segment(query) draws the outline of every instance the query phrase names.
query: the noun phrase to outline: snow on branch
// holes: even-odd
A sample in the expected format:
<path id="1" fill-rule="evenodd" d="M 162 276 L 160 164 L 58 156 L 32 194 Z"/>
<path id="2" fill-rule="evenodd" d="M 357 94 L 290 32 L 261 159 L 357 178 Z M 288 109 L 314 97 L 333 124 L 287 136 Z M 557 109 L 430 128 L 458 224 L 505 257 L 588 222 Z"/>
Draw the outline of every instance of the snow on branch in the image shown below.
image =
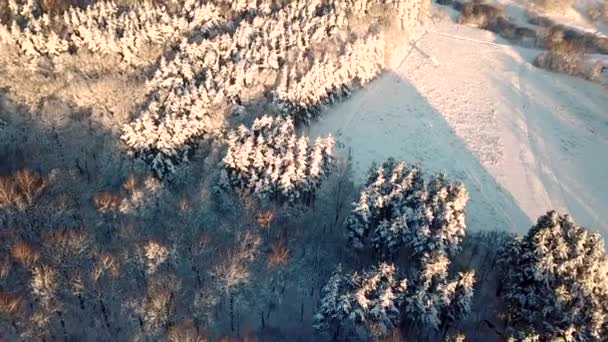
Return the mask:
<path id="1" fill-rule="evenodd" d="M 504 286 L 502 296 L 507 305 L 507 310 L 512 323 L 511 331 L 516 338 L 537 334 L 540 340 L 551 340 L 560 339 L 576 341 L 603 341 L 608 335 L 608 262 L 602 237 L 598 234 L 578 225 L 567 215 L 561 215 L 553 210 L 540 217 L 525 237 L 517 236 L 503 246 L 499 254 L 499 260 L 502 270 Z"/>
<path id="2" fill-rule="evenodd" d="M 458 250 L 465 233 L 464 211 L 468 198 L 466 190 L 462 184 L 452 184 L 442 175 L 436 176 L 427 183 L 422 177 L 420 170 L 415 166 L 409 166 L 403 161 L 390 159 L 380 166 L 371 169 L 365 187 L 362 191 L 358 202 L 353 203 L 353 209 L 346 221 L 350 245 L 357 250 L 370 246 L 383 258 L 390 258 L 397 254 L 403 247 L 410 247 L 416 255 L 437 250 L 442 250 L 453 256 Z"/>
<path id="3" fill-rule="evenodd" d="M 242 126 L 228 134 L 227 142 L 228 149 L 223 160 L 224 169 L 221 178 L 221 185 L 228 187 L 234 187 L 255 194 L 258 198 L 292 203 L 296 202 L 308 204 L 314 200 L 314 194 L 329 171 L 332 161 L 333 138 L 329 136 L 325 138 L 319 138 L 311 145 L 306 136 L 296 136 L 292 119 L 288 118 L 264 116 L 255 120 L 251 129 Z"/>
<path id="4" fill-rule="evenodd" d="M 381 263 L 362 273 L 356 272 L 350 275 L 343 275 L 340 265 L 321 291 L 320 308 L 314 318 L 313 326 L 319 330 L 328 330 L 336 325 L 342 325 L 347 322 L 364 325 L 377 336 L 385 335 L 397 326 L 400 318 L 399 308 L 403 302 L 408 285 L 407 280 L 399 275 L 393 264 Z"/>
<path id="5" fill-rule="evenodd" d="M 155 45 L 160 46 L 175 38 L 180 38 L 185 34 L 199 28 L 203 23 L 208 26 L 218 24 L 220 19 L 218 10 L 215 6 L 198 1 L 189 0 L 175 13 L 171 13 L 164 7 L 155 6 L 145 0 L 127 10 L 110 1 L 98 1 L 84 8 L 70 7 L 63 14 L 51 15 L 41 13 L 37 0 L 10 0 L 11 20 L 6 26 L 0 24 L 0 45 L 7 44 L 17 46 L 19 54 L 29 58 L 34 65 L 40 57 L 52 58 L 65 53 L 76 53 L 81 50 L 103 55 L 115 54 L 120 56 L 125 66 L 138 66 L 150 61 L 144 59 L 146 48 Z"/>
<path id="6" fill-rule="evenodd" d="M 351 32 L 349 20 L 364 16 L 364 12 L 355 15 L 348 1 L 324 1 L 296 0 L 285 3 L 281 7 L 271 6 L 269 1 L 219 1 L 218 6 L 228 6 L 233 13 L 222 28 L 216 28 L 196 39 L 183 39 L 176 50 L 161 60 L 159 69 L 149 83 L 148 105 L 134 121 L 124 127 L 123 140 L 134 153 L 150 163 L 156 172 L 161 175 L 172 173 L 177 165 L 187 160 L 190 151 L 200 139 L 222 136 L 225 116 L 247 113 L 249 104 L 262 104 L 276 112 L 294 116 L 297 122 L 305 122 L 319 113 L 323 106 L 334 102 L 341 97 L 349 95 L 352 88 L 369 82 L 384 68 L 385 50 L 384 34 L 377 26 L 380 19 L 372 20 L 356 33 Z M 400 6 L 414 6 L 407 2 L 366 0 L 357 2 L 363 9 L 374 6 L 386 6 L 388 12 Z"/>

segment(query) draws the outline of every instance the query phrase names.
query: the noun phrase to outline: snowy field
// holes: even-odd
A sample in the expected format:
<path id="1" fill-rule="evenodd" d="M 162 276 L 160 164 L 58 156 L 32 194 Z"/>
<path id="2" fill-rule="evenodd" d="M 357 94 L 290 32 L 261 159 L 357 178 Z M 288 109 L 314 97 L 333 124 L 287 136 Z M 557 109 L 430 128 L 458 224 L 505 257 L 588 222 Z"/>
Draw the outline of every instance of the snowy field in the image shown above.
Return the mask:
<path id="1" fill-rule="evenodd" d="M 391 156 L 419 164 L 428 172 L 444 172 L 450 177 L 464 182 L 470 194 L 467 217 L 468 227 L 475 230 L 500 229 L 522 232 L 530 227 L 535 218 L 552 208 L 570 213 L 578 223 L 601 231 L 604 237 L 608 237 L 608 223 L 605 219 L 608 207 L 608 91 L 600 85 L 583 80 L 538 69 L 530 64 L 538 51 L 509 45 L 492 33 L 456 24 L 446 19 L 427 25 L 391 70 L 346 101 L 328 110 L 310 128 L 311 137 L 332 132 L 344 152 L 352 148 L 353 164 L 356 178 L 361 181 L 373 161 L 380 162 Z"/>

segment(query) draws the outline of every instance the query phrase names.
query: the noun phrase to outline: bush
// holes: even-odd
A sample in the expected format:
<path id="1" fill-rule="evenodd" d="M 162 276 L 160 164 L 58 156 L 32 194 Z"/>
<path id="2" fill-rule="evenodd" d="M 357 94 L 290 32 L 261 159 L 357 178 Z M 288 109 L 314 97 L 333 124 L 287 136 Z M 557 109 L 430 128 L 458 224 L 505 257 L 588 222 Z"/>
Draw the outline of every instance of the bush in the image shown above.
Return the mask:
<path id="1" fill-rule="evenodd" d="M 14 205 L 18 201 L 19 195 L 15 186 L 11 178 L 7 177 L 0 177 L 0 208 L 2 208 Z"/>
<path id="2" fill-rule="evenodd" d="M 593 81 L 599 81 L 601 75 L 602 67 L 601 63 L 597 63 L 591 64 L 586 62 L 584 58 L 585 54 L 585 46 L 583 40 L 574 39 L 567 36 L 563 28 L 556 26 L 549 29 L 549 32 L 545 38 L 545 46 L 547 50 L 536 57 L 533 64 L 537 67 L 552 71 L 580 77 Z"/>
<path id="3" fill-rule="evenodd" d="M 269 253 L 267 259 L 267 263 L 269 267 L 274 267 L 283 266 L 287 265 L 289 257 L 289 250 L 284 241 L 280 240 L 277 240 L 272 242 Z"/>
<path id="4" fill-rule="evenodd" d="M 31 171 L 27 169 L 23 169 L 16 172 L 14 177 L 18 188 L 27 205 L 31 206 L 36 198 L 38 198 L 45 190 L 47 186 L 47 182 L 45 178 L 36 174 Z"/>
<path id="5" fill-rule="evenodd" d="M 191 321 L 180 322 L 172 326 L 168 329 L 167 337 L 167 341 L 172 342 L 204 342 L 208 341 L 207 337 L 205 336 L 204 332 L 200 331 L 196 325 Z"/>
<path id="6" fill-rule="evenodd" d="M 546 12 L 559 13 L 563 13 L 571 7 L 571 0 L 534 0 L 533 3 L 542 10 Z"/>
<path id="7" fill-rule="evenodd" d="M 461 14 L 458 19 L 458 23 L 472 25 L 484 29 L 486 29 L 495 23 L 498 18 L 504 17 L 504 9 L 477 1 L 465 3 L 462 8 Z"/>
<path id="8" fill-rule="evenodd" d="M 9 22 L 11 18 L 11 12 L 9 8 L 8 0 L 0 0 L 0 25 L 3 25 Z"/>
<path id="9" fill-rule="evenodd" d="M 45 177 L 38 175 L 28 169 L 24 169 L 16 172 L 12 177 L 0 176 L 0 208 L 13 206 L 22 209 L 32 206 L 37 198 L 38 198 L 43 194 L 47 187 L 47 181 Z"/>
<path id="10" fill-rule="evenodd" d="M 112 193 L 108 192 L 99 192 L 93 196 L 93 200 L 94 204 L 98 211 L 103 212 L 118 210 L 123 199 L 117 194 Z"/>
<path id="11" fill-rule="evenodd" d="M 76 7 L 81 5 L 82 1 L 74 0 L 40 0 L 40 8 L 43 13 L 47 13 L 55 15 L 63 13 L 71 7 Z"/>
<path id="12" fill-rule="evenodd" d="M 15 317 L 19 312 L 22 306 L 23 300 L 19 297 L 15 295 L 2 291 L 0 291 L 0 319 L 5 318 L 11 319 Z"/>
<path id="13" fill-rule="evenodd" d="M 36 264 L 40 257 L 40 252 L 28 243 L 22 242 L 17 242 L 11 249 L 11 255 L 13 259 L 27 268 L 30 268 Z"/>

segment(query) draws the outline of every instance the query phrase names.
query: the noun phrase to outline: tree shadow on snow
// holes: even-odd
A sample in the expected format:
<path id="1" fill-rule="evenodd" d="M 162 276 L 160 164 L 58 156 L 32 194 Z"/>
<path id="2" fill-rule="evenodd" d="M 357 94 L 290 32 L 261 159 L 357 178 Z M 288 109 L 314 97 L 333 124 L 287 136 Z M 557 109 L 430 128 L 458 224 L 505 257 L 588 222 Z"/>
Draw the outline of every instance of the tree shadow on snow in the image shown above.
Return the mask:
<path id="1" fill-rule="evenodd" d="M 492 75 L 491 86 L 498 88 L 505 103 L 511 103 L 511 110 L 519 115 L 528 133 L 526 142 L 534 156 L 536 173 L 549 197 L 552 208 L 570 213 L 577 223 L 599 231 L 606 237 L 608 226 L 602 216 L 608 209 L 608 185 L 605 181 L 604 169 L 608 160 L 605 156 L 605 152 L 608 147 L 608 118 L 605 109 L 608 104 L 608 93 L 601 85 L 576 77 L 552 72 L 534 67 L 531 63 L 537 50 L 516 47 L 514 49 L 521 59 L 509 54 L 504 64 L 513 69 L 507 71 L 513 77 L 507 78 L 501 74 Z"/>
<path id="2" fill-rule="evenodd" d="M 373 162 L 380 163 L 390 157 L 421 165 L 422 170 L 428 174 L 444 173 L 452 179 L 463 182 L 470 194 L 470 198 L 467 209 L 467 227 L 473 230 L 502 230 L 524 232 L 531 226 L 531 221 L 519 207 L 512 196 L 496 182 L 466 145 L 445 120 L 409 82 L 390 70 L 358 92 L 350 99 L 323 113 L 318 120 L 311 124 L 309 131 L 312 137 L 332 133 L 337 141 L 338 148 L 344 151 L 352 148 L 353 166 L 357 180 L 361 183 Z"/>
<path id="3" fill-rule="evenodd" d="M 330 133 L 334 135 L 340 152 L 352 153 L 354 174 L 359 184 L 363 182 L 367 171 L 373 162 L 380 163 L 390 157 L 401 159 L 420 165 L 423 172 L 428 176 L 435 173 L 444 173 L 452 180 L 462 181 L 468 190 L 470 197 L 467 207 L 466 220 L 468 229 L 486 234 L 480 246 L 468 249 L 466 254 L 454 262 L 462 267 L 476 267 L 478 282 L 474 313 L 454 329 L 467 331 L 467 339 L 475 341 L 498 340 L 502 329 L 500 321 L 495 315 L 496 307 L 487 303 L 495 303 L 496 277 L 494 271 L 496 246 L 486 245 L 500 239 L 500 233 L 492 237 L 486 233 L 492 230 L 499 231 L 526 232 L 533 223 L 520 208 L 511 194 L 499 185 L 492 175 L 483 167 L 478 158 L 441 115 L 414 86 L 394 72 L 390 71 L 385 73 L 348 99 L 323 113 L 309 128 L 309 134 L 313 137 Z M 430 340 L 442 338 L 430 332 L 426 337 L 410 336 L 415 339 Z"/>

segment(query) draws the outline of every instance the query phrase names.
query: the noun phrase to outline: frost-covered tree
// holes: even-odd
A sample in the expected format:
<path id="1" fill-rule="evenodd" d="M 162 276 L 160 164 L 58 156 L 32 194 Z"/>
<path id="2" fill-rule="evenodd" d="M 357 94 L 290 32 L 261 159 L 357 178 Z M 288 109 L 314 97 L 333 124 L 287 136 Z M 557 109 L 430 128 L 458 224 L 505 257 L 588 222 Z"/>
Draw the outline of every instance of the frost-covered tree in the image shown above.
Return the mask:
<path id="1" fill-rule="evenodd" d="M 417 265 L 413 267 L 415 275 L 410 282 L 410 289 L 405 300 L 404 309 L 404 318 L 424 328 L 438 329 L 465 317 L 469 312 L 473 294 L 475 280 L 473 271 L 459 273 L 456 279 L 448 279 L 448 269 L 450 261 L 445 252 L 437 252 L 430 254 L 424 254 Z"/>
<path id="2" fill-rule="evenodd" d="M 452 184 L 442 175 L 435 176 L 427 183 L 417 167 L 407 166 L 405 162 L 390 159 L 380 166 L 371 168 L 365 185 L 358 202 L 354 202 L 352 211 L 346 222 L 350 246 L 356 249 L 372 248 L 380 259 L 394 258 L 400 251 L 408 251 L 411 255 L 410 261 L 404 265 L 400 265 L 409 275 L 408 289 L 404 295 L 404 303 L 401 309 L 403 318 L 425 328 L 438 329 L 464 317 L 470 310 L 474 284 L 474 275 L 472 271 L 458 274 L 454 280 L 449 277 L 450 260 L 459 250 L 466 229 L 464 217 L 468 194 L 462 184 Z"/>
<path id="3" fill-rule="evenodd" d="M 516 336 L 535 335 L 541 340 L 563 339 L 567 341 L 596 341 L 605 340 L 608 335 L 608 261 L 601 236 L 583 227 L 576 225 L 568 215 L 559 215 L 556 211 L 551 211 L 541 217 L 525 236 L 517 236 L 503 247 L 499 254 L 499 260 L 503 270 L 503 287 L 501 295 L 507 305 L 508 322 L 512 325 Z"/>
<path id="4" fill-rule="evenodd" d="M 362 191 L 358 202 L 353 203 L 353 209 L 346 221 L 350 245 L 356 249 L 372 246 L 381 257 L 390 257 L 394 255 L 407 243 L 410 232 L 407 219 L 413 216 L 411 209 L 416 195 L 424 186 L 418 167 L 408 167 L 404 161 L 397 161 L 390 159 L 379 167 L 370 169 L 366 186 Z"/>
<path id="5" fill-rule="evenodd" d="M 342 274 L 340 265 L 322 290 L 320 309 L 314 317 L 314 327 L 319 330 L 327 330 L 333 327 L 339 327 L 348 322 L 358 325 L 363 324 L 373 335 L 384 335 L 395 327 L 399 321 L 399 308 L 403 300 L 404 293 L 407 288 L 407 280 L 399 276 L 394 265 L 385 263 L 381 263 L 366 272 L 347 275 Z"/>
<path id="6" fill-rule="evenodd" d="M 12 20 L 5 26 L 0 24 L 0 43 L 5 43 L 17 47 L 18 54 L 27 58 L 34 66 L 41 57 L 53 59 L 63 54 L 83 50 L 104 55 L 116 55 L 120 57 L 125 66 L 140 66 L 148 62 L 146 54 L 151 46 L 160 46 L 186 33 L 219 23 L 219 11 L 216 6 L 197 0 L 188 0 L 176 11 L 170 12 L 165 6 L 157 6 L 147 1 L 143 1 L 127 10 L 114 2 L 106 1 L 96 1 L 84 8 L 70 7 L 62 14 L 41 13 L 39 0 L 10 0 L 8 17 Z"/>
<path id="7" fill-rule="evenodd" d="M 412 234 L 411 243 L 416 254 L 438 250 L 445 250 L 451 257 L 460 251 L 460 244 L 465 235 L 465 208 L 469 197 L 463 183 L 450 183 L 442 174 L 431 179 L 428 186 L 418 193 L 414 201 L 414 217 L 410 225 Z"/>
<path id="8" fill-rule="evenodd" d="M 393 264 L 381 263 L 370 270 L 360 274 L 356 272 L 348 276 L 343 274 L 340 266 L 322 289 L 319 309 L 314 318 L 314 328 L 327 332 L 333 330 L 335 334 L 348 323 L 358 327 L 365 326 L 365 330 L 376 335 L 384 335 L 395 327 L 404 319 L 415 323 L 424 328 L 439 329 L 465 317 L 470 310 L 475 280 L 473 271 L 460 273 L 455 280 L 448 280 L 448 271 L 449 261 L 445 255 L 423 257 L 422 267 L 410 280 L 398 276 L 398 271 Z"/>
<path id="9" fill-rule="evenodd" d="M 417 255 L 436 250 L 445 250 L 451 255 L 456 253 L 465 231 L 464 211 L 468 196 L 463 184 L 450 184 L 443 175 L 435 176 L 427 185 L 417 167 L 407 166 L 405 162 L 390 159 L 380 166 L 371 168 L 365 187 L 362 191 L 358 202 L 353 203 L 353 209 L 346 222 L 350 244 L 357 250 L 370 246 L 383 258 L 389 258 L 397 254 L 402 247 L 409 245 Z"/>
<path id="10" fill-rule="evenodd" d="M 320 306 L 315 316 L 313 325 L 316 330 L 328 330 L 332 327 L 338 326 L 350 316 L 351 307 L 346 304 L 348 304 L 343 297 L 346 293 L 346 285 L 345 276 L 342 270 L 342 266 L 338 265 L 335 271 L 321 290 Z"/>
<path id="11" fill-rule="evenodd" d="M 295 134 L 293 121 L 289 118 L 264 116 L 255 120 L 250 130 L 243 126 L 229 133 L 227 140 L 228 148 L 223 161 L 224 170 L 222 172 L 220 181 L 222 186 L 230 186 L 255 194 L 258 198 L 283 202 L 291 202 L 310 203 L 313 199 L 315 192 L 329 171 L 332 161 L 333 139 L 331 135 L 326 138 L 318 138 L 312 145 L 308 143 L 308 138 L 303 136 L 299 137 Z"/>
<path id="12" fill-rule="evenodd" d="M 215 16 L 201 22 L 197 32 L 205 38 L 196 40 L 184 38 L 167 57 L 162 59 L 158 70 L 148 84 L 148 104 L 131 123 L 125 126 L 122 138 L 131 151 L 152 165 L 153 169 L 160 175 L 174 172 L 176 165 L 188 160 L 189 153 L 199 140 L 221 136 L 226 115 L 247 113 L 247 103 L 264 103 L 281 114 L 294 116 L 297 121 L 306 121 L 318 114 L 323 107 L 350 93 L 352 88 L 369 82 L 384 68 L 387 50 L 384 35 L 379 27 L 384 17 L 365 14 L 372 8 L 384 8 L 384 13 L 393 13 L 394 9 L 404 21 L 417 23 L 422 1 L 379 1 L 375 0 L 353 1 L 323 1 L 295 0 L 287 2 L 247 1 L 230 2 L 231 14 L 223 18 L 223 25 L 216 24 Z M 351 12 L 355 4 L 359 8 L 356 20 Z M 245 13 L 252 20 L 241 20 Z M 209 13 L 215 13 L 216 8 L 211 8 Z M 221 1 L 220 5 L 227 6 L 227 2 Z"/>
<path id="13" fill-rule="evenodd" d="M 119 69 L 149 68 L 153 75 L 149 80 L 146 98 L 123 129 L 122 139 L 133 154 L 149 163 L 158 175 L 173 173 L 177 165 L 187 161 L 193 149 L 201 139 L 216 139 L 222 136 L 226 115 L 247 113 L 247 104 L 263 102 L 282 114 L 294 115 L 298 121 L 306 121 L 319 113 L 322 108 L 349 94 L 353 88 L 365 84 L 377 76 L 385 66 L 391 43 L 387 44 L 384 31 L 387 22 L 397 21 L 402 30 L 410 31 L 428 10 L 429 0 L 308 0 L 274 1 L 178 0 L 163 2 L 138 0 L 137 5 L 125 6 L 109 1 L 95 1 L 84 7 L 70 7 L 60 14 L 44 13 L 40 9 L 42 0 L 9 0 L 7 8 L 7 22 L 0 25 L 0 46 L 8 61 L 27 65 L 31 71 L 64 73 L 70 70 L 72 59 L 89 55 L 98 55 L 117 60 Z"/>
<path id="14" fill-rule="evenodd" d="M 449 290 L 452 295 L 452 299 L 443 312 L 443 318 L 442 323 L 447 324 L 451 322 L 455 322 L 465 318 L 470 311 L 474 292 L 475 278 L 475 272 L 472 270 L 465 272 L 459 273 L 457 279 L 454 283 L 453 290 Z"/>

